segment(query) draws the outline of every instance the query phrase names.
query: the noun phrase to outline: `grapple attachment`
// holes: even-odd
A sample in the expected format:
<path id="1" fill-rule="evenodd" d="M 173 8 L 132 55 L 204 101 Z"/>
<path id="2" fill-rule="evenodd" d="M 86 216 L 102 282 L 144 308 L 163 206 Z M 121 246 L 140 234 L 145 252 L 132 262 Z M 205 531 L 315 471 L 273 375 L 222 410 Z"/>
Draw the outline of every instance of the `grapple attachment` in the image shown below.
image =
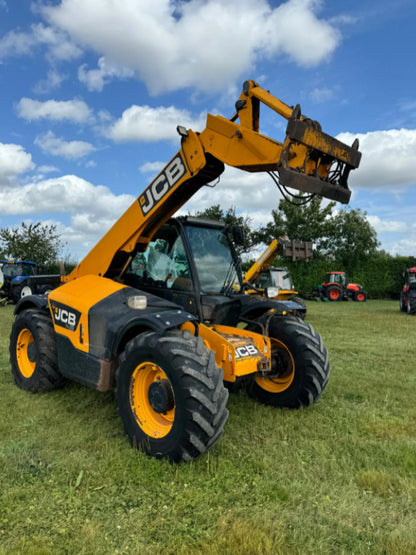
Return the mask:
<path id="1" fill-rule="evenodd" d="M 351 147 L 323 132 L 318 123 L 300 115 L 300 107 L 296 106 L 287 126 L 286 135 L 277 169 L 279 174 L 280 182 L 285 186 L 297 189 L 305 192 L 317 194 L 342 203 L 348 203 L 352 192 L 348 188 L 348 177 L 351 170 L 359 166 L 361 154 L 358 150 L 358 138 Z"/>
<path id="2" fill-rule="evenodd" d="M 358 138 L 350 146 L 323 132 L 319 123 L 303 116 L 299 104 L 294 108 L 287 105 L 259 86 L 253 81 L 245 81 L 242 93 L 236 104 L 237 113 L 232 120 L 239 118 L 242 126 L 259 132 L 260 101 L 288 120 L 284 144 L 273 141 L 281 147 L 275 169 L 278 171 L 280 184 L 286 187 L 294 188 L 304 192 L 316 194 L 343 203 L 348 203 L 351 193 L 348 187 L 348 177 L 351 170 L 359 166 L 361 154 L 358 150 Z"/>

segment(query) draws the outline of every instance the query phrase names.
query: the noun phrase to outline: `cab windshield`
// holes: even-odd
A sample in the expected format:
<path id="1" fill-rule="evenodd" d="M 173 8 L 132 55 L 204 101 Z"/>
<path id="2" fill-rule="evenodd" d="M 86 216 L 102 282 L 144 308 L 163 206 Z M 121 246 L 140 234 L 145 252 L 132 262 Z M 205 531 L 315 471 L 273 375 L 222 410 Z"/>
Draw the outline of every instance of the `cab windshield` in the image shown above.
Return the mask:
<path id="1" fill-rule="evenodd" d="M 34 268 L 32 265 L 19 263 L 15 264 L 11 264 L 5 263 L 2 267 L 2 272 L 5 277 L 12 278 L 18 276 L 25 276 L 34 275 Z"/>
<path id="2" fill-rule="evenodd" d="M 287 270 L 278 270 L 270 269 L 269 271 L 264 273 L 260 275 L 258 282 L 258 286 L 262 288 L 271 287 L 277 287 L 284 290 L 290 290 L 294 287 L 290 275 Z"/>
<path id="3" fill-rule="evenodd" d="M 223 228 L 192 226 L 189 225 L 185 227 L 191 249 L 199 280 L 202 293 L 224 294 L 228 294 L 241 291 L 240 273 L 237 267 L 237 264 L 231 252 L 229 243 Z"/>

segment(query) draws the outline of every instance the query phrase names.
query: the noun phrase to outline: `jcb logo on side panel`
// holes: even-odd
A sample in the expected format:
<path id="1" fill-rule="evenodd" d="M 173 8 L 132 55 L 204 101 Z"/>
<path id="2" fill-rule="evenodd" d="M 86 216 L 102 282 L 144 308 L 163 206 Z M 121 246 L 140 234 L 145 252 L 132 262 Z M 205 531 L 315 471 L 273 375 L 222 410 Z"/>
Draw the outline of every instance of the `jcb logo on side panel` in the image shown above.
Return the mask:
<path id="1" fill-rule="evenodd" d="M 238 347 L 236 349 L 236 359 L 241 358 L 243 358 L 256 355 L 259 353 L 258 349 L 253 345 L 248 344 L 250 345 Z"/>
<path id="2" fill-rule="evenodd" d="M 55 325 L 63 327 L 71 331 L 75 331 L 77 327 L 80 317 L 80 313 L 75 310 L 55 302 L 51 302 L 52 315 Z"/>
<path id="3" fill-rule="evenodd" d="M 165 168 L 151 184 L 147 188 L 139 198 L 139 204 L 144 216 L 154 208 L 168 192 L 183 176 L 186 172 L 186 168 L 179 153 L 175 158 L 173 158 Z"/>

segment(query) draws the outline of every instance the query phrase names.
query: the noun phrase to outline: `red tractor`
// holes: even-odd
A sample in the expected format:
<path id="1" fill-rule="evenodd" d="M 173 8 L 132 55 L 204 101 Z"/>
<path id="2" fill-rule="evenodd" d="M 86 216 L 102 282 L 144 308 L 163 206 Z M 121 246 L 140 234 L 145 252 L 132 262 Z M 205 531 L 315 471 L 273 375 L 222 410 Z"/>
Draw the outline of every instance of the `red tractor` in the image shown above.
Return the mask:
<path id="1" fill-rule="evenodd" d="M 416 267 L 412 267 L 407 269 L 403 274 L 405 283 L 402 290 L 400 294 L 400 310 L 407 313 L 412 315 L 416 314 Z"/>
<path id="2" fill-rule="evenodd" d="M 339 272 L 326 272 L 326 281 L 317 287 L 318 296 L 323 300 L 335 301 L 352 299 L 353 301 L 362 302 L 367 301 L 367 294 L 361 285 L 353 283 L 349 283 L 346 273 L 337 271 Z"/>

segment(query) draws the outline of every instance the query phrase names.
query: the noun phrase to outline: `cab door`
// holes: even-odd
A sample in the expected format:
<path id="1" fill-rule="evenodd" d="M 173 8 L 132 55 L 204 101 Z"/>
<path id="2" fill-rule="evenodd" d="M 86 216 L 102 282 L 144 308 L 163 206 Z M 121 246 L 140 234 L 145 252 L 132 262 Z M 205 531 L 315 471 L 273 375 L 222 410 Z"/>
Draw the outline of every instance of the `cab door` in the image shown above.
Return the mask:
<path id="1" fill-rule="evenodd" d="M 130 265 L 124 277 L 125 284 L 129 285 L 178 304 L 185 310 L 200 318 L 200 306 L 199 297 L 196 293 L 195 284 L 192 273 L 192 268 L 181 232 L 181 228 L 175 221 L 171 220 L 162 226 L 152 239 L 144 253 L 137 253 Z"/>

